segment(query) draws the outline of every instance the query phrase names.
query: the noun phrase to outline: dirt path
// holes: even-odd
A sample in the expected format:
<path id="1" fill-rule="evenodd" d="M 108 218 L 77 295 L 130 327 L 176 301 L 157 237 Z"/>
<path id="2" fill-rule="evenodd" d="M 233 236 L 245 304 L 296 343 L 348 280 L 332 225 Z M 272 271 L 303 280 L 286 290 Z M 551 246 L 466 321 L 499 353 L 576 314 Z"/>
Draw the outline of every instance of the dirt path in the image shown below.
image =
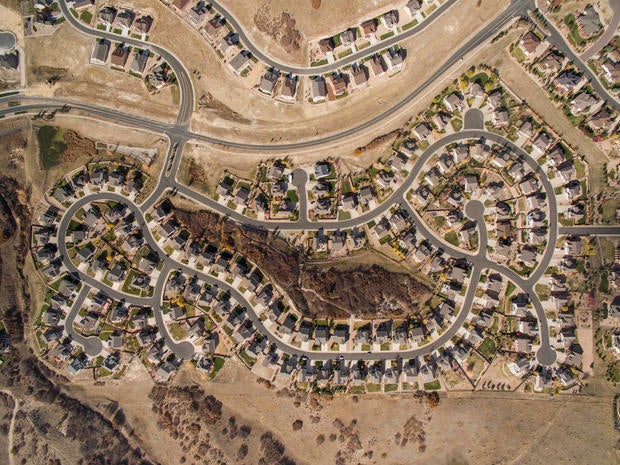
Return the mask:
<path id="1" fill-rule="evenodd" d="M 8 459 L 8 465 L 15 465 L 14 454 L 11 452 L 13 449 L 14 429 L 16 416 L 20 406 L 20 400 L 13 396 L 11 392 L 7 390 L 2 390 L 1 392 L 9 397 L 13 400 L 14 404 L 8 435 L 7 442 L 8 440 L 8 449 L 7 453 Z"/>

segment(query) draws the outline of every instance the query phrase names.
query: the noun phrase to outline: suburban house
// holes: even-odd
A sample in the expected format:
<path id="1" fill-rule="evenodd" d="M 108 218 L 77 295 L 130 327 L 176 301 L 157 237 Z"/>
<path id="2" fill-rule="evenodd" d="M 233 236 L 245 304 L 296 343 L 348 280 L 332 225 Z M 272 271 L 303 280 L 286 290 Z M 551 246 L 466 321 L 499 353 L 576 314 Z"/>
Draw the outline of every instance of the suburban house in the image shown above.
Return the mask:
<path id="1" fill-rule="evenodd" d="M 248 52 L 244 51 L 240 51 L 236 56 L 232 58 L 228 64 L 235 74 L 240 75 L 250 66 L 251 62 L 250 58 L 247 55 Z"/>
<path id="2" fill-rule="evenodd" d="M 521 49 L 526 56 L 529 56 L 536 53 L 537 49 L 541 45 L 541 41 L 532 31 L 528 31 L 527 33 L 523 35 L 519 42 L 519 45 Z"/>
<path id="3" fill-rule="evenodd" d="M 387 69 L 385 63 L 380 55 L 374 55 L 368 63 L 370 64 L 370 68 L 374 76 L 377 77 L 384 75 Z"/>
<path id="4" fill-rule="evenodd" d="M 297 80 L 293 78 L 289 77 L 284 77 L 280 92 L 280 97 L 285 98 L 283 99 L 294 101 L 296 96 Z"/>
<path id="5" fill-rule="evenodd" d="M 110 61 L 112 66 L 116 66 L 122 68 L 124 68 L 127 62 L 129 55 L 130 51 L 128 47 L 121 43 L 116 46 L 111 56 Z"/>
<path id="6" fill-rule="evenodd" d="M 277 74 L 271 71 L 267 71 L 263 76 L 260 83 L 258 90 L 263 93 L 271 96 L 278 81 L 279 77 Z"/>
<path id="7" fill-rule="evenodd" d="M 333 87 L 335 97 L 336 96 L 341 96 L 345 94 L 347 89 L 347 81 L 343 75 L 337 75 L 339 76 L 332 75 L 330 78 L 332 87 Z"/>
<path id="8" fill-rule="evenodd" d="M 602 26 L 598 12 L 595 9 L 591 4 L 588 4 L 584 10 L 576 19 L 580 34 L 586 38 L 598 33 L 602 28 Z"/>
<path id="9" fill-rule="evenodd" d="M 110 41 L 105 39 L 101 39 L 96 41 L 95 45 L 90 61 L 93 64 L 106 65 L 111 45 Z"/>
<path id="10" fill-rule="evenodd" d="M 317 77 L 311 80 L 311 94 L 313 102 L 324 101 L 327 95 L 327 91 L 326 84 L 325 80 L 321 77 Z"/>
<path id="11" fill-rule="evenodd" d="M 361 23 L 362 32 L 365 37 L 367 37 L 377 32 L 377 22 L 375 18 L 368 20 Z"/>

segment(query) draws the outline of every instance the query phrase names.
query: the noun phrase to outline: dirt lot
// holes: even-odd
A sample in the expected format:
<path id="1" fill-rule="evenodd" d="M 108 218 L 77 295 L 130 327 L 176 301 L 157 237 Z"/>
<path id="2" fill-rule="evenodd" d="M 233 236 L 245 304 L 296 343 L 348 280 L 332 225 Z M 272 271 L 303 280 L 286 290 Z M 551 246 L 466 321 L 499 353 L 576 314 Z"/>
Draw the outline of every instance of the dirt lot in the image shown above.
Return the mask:
<path id="1" fill-rule="evenodd" d="M 258 0 L 244 3 L 242 8 L 238 2 L 226 0 L 221 3 L 232 13 L 243 26 L 245 31 L 255 44 L 274 58 L 297 64 L 308 64 L 308 58 L 304 48 L 308 41 L 316 38 L 336 33 L 368 18 L 375 16 L 389 9 L 393 2 L 386 0 L 373 0 L 372 2 L 359 0 L 344 1 L 334 0 L 322 0 L 319 8 L 313 8 L 313 0 L 300 0 L 293 2 L 282 0 Z M 283 13 L 288 14 L 295 22 L 295 26 L 303 38 L 302 48 L 296 51 L 292 48 L 284 46 L 277 40 L 264 33 L 261 24 L 268 18 L 272 20 L 280 18 Z"/>
<path id="2" fill-rule="evenodd" d="M 233 415 L 237 425 L 249 425 L 253 432 L 246 443 L 250 446 L 247 461 L 254 464 L 259 453 L 255 435 L 267 430 L 285 446 L 284 453 L 300 464 L 357 463 L 408 464 L 436 463 L 440 465 L 531 464 L 616 464 L 620 456 L 617 446 L 618 436 L 613 429 L 611 414 L 611 398 L 561 396 L 553 400 L 543 397 L 521 397 L 515 394 L 485 393 L 454 395 L 441 399 L 439 407 L 431 408 L 409 395 L 371 395 L 338 397 L 334 398 L 298 396 L 263 387 L 250 372 L 237 361 L 229 360 L 213 382 L 207 382 L 194 370 L 179 373 L 177 381 L 184 385 L 198 384 L 222 403 L 222 418 Z M 80 388 L 93 399 L 111 399 L 119 402 L 132 426 L 144 436 L 143 447 L 165 463 L 179 463 L 180 457 L 178 443 L 157 430 L 149 402 L 150 380 L 140 377 L 127 384 Z M 220 428 L 210 436 L 220 449 L 234 456 L 230 449 L 238 443 L 227 439 Z M 293 422 L 302 421 L 302 428 L 294 432 Z"/>
<path id="3" fill-rule="evenodd" d="M 126 112 L 147 114 L 149 117 L 166 121 L 174 121 L 177 109 L 173 102 L 170 90 L 166 89 L 155 95 L 149 95 L 144 84 L 140 80 L 125 73 L 114 71 L 108 68 L 88 64 L 95 39 L 86 36 L 65 23 L 52 36 L 29 37 L 26 41 L 28 94 L 35 95 L 66 97 L 108 107 L 112 106 Z M 60 78 L 56 84 L 50 86 L 45 82 L 53 76 Z"/>

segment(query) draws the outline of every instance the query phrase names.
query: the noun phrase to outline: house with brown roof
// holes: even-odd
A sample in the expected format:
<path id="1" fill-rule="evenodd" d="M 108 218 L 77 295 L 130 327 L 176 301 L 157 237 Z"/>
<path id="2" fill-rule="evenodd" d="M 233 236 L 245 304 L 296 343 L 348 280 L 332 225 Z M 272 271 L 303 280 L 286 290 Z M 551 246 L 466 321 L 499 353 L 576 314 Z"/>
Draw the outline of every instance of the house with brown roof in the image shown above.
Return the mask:
<path id="1" fill-rule="evenodd" d="M 121 43 L 117 45 L 112 54 L 110 61 L 112 66 L 116 66 L 122 68 L 124 68 L 127 62 L 129 55 L 130 51 L 128 47 Z"/>
<path id="2" fill-rule="evenodd" d="M 289 77 L 285 77 L 283 81 L 280 91 L 280 97 L 287 100 L 291 100 L 291 101 L 295 100 L 296 95 L 297 81 L 296 79 Z"/>
<path id="3" fill-rule="evenodd" d="M 137 33 L 144 34 L 149 32 L 152 26 L 153 21 L 152 17 L 148 15 L 144 15 L 137 19 L 134 24 L 134 29 Z"/>
<path id="4" fill-rule="evenodd" d="M 564 59 L 558 53 L 550 52 L 543 58 L 538 62 L 538 66 L 541 71 L 548 74 L 555 74 L 561 69 L 562 65 Z"/>
<path id="5" fill-rule="evenodd" d="M 597 113 L 588 120 L 588 124 L 594 131 L 599 132 L 605 132 L 610 131 L 614 122 L 614 118 L 611 114 L 607 109 L 603 109 Z"/>
<path id="6" fill-rule="evenodd" d="M 364 36 L 367 37 L 377 32 L 377 22 L 375 18 L 368 20 L 361 23 L 361 25 L 362 31 Z"/>
<path id="7" fill-rule="evenodd" d="M 381 56 L 379 55 L 374 55 L 371 60 L 369 60 L 370 67 L 373 73 L 373 75 L 377 77 L 385 74 L 387 68 Z"/>
<path id="8" fill-rule="evenodd" d="M 519 42 L 519 45 L 521 49 L 526 56 L 529 56 L 535 53 L 538 49 L 542 42 L 532 31 L 528 31 L 527 33 L 523 35 Z"/>
<path id="9" fill-rule="evenodd" d="M 620 62 L 612 60 L 608 58 L 602 65 L 601 68 L 603 69 L 605 78 L 610 84 L 614 84 L 620 81 Z"/>
<path id="10" fill-rule="evenodd" d="M 365 87 L 368 81 L 368 70 L 365 66 L 361 65 L 354 69 L 351 73 L 353 83 L 352 88 L 357 89 Z"/>
<path id="11" fill-rule="evenodd" d="M 332 87 L 333 87 L 335 97 L 336 96 L 340 96 L 345 94 L 347 90 L 347 82 L 343 74 L 338 76 L 331 76 L 330 78 Z"/>
<path id="12" fill-rule="evenodd" d="M 335 49 L 335 44 L 332 38 L 330 36 L 329 38 L 325 38 L 320 40 L 319 43 L 319 48 L 321 52 L 326 53 L 331 52 Z"/>

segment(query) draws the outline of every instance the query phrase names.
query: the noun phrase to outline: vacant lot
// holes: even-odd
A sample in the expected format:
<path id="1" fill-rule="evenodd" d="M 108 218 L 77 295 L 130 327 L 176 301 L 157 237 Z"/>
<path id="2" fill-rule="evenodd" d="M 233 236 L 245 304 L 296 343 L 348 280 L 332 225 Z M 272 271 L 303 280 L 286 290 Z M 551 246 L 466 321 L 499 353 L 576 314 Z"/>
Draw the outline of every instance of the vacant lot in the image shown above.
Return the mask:
<path id="1" fill-rule="evenodd" d="M 82 34 L 69 25 L 64 23 L 52 36 L 31 37 L 26 40 L 27 79 L 29 84 L 28 94 L 36 95 L 63 97 L 119 109 L 131 113 L 143 113 L 152 118 L 173 122 L 178 108 L 173 104 L 172 95 L 169 89 L 161 91 L 158 95 L 150 95 L 141 80 L 124 73 L 100 66 L 89 65 L 89 61 L 95 39 Z M 49 85 L 50 79 L 56 83 Z"/>
<path id="2" fill-rule="evenodd" d="M 339 32 L 364 20 L 380 14 L 390 9 L 393 2 L 386 0 L 375 0 L 371 2 L 362 0 L 321 0 L 319 8 L 314 8 L 312 0 L 299 0 L 292 2 L 284 0 L 258 0 L 241 3 L 229 0 L 221 2 L 237 19 L 243 25 L 245 33 L 251 38 L 254 44 L 275 58 L 298 64 L 308 64 L 307 54 L 304 49 L 308 41 L 314 38 L 326 36 Z M 295 26 L 304 40 L 302 48 L 296 52 L 289 47 L 282 46 L 278 41 L 261 31 L 261 24 L 269 20 L 274 23 L 284 14 L 288 14 L 295 22 Z"/>

